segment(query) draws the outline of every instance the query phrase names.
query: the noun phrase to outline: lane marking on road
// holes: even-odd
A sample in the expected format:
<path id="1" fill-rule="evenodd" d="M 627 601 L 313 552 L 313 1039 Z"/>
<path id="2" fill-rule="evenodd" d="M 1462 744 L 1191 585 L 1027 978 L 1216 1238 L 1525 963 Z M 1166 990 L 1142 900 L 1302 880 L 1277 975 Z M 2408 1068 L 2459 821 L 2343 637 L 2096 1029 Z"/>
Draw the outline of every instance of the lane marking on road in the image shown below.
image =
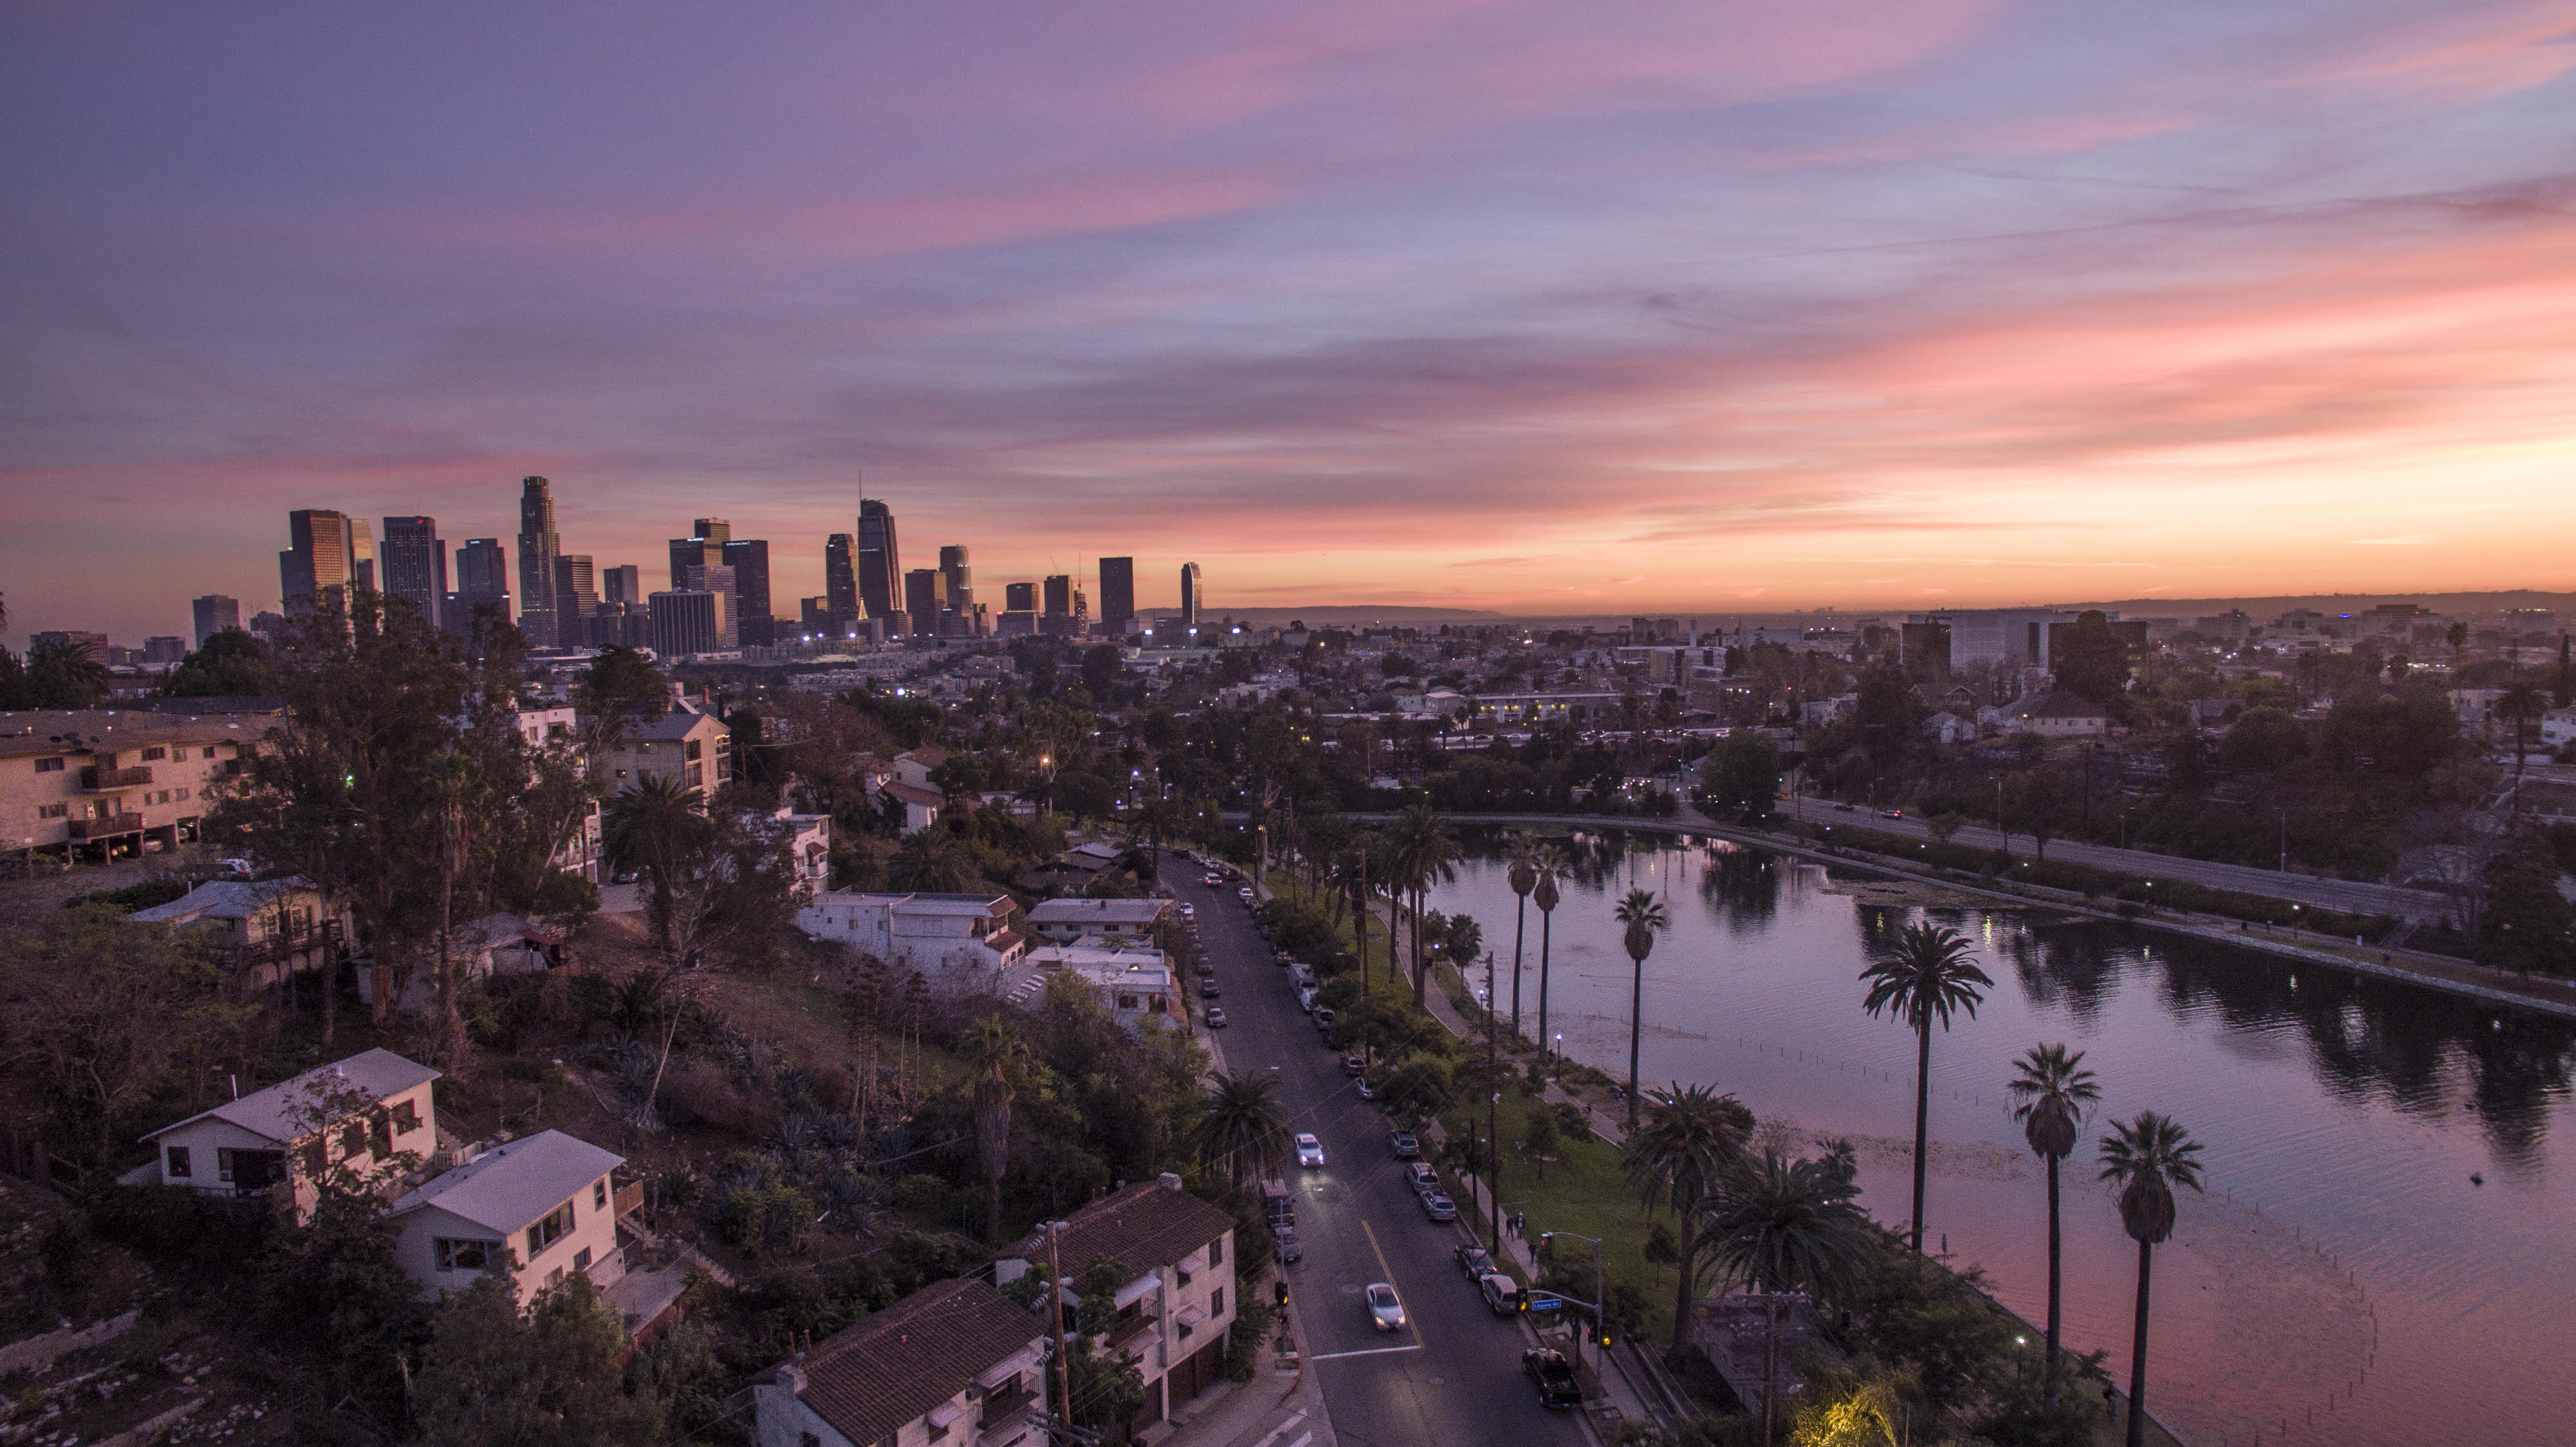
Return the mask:
<path id="1" fill-rule="evenodd" d="M 1313 1433 L 1310 1431 L 1297 1438 L 1295 1442 L 1289 1447 L 1309 1447 L 1313 1440 Z"/>
<path id="2" fill-rule="evenodd" d="M 1270 1447 L 1282 1436 L 1302 1423 L 1308 1414 L 1301 1408 L 1294 1412 L 1277 1427 L 1260 1439 L 1254 1447 Z M 1300 1438 L 1302 1442 L 1312 1436 L 1308 1433 L 1308 1438 Z"/>
<path id="3" fill-rule="evenodd" d="M 1425 1349 L 1423 1344 L 1418 1341 L 1411 1345 L 1354 1350 L 1314 1355 L 1304 1358 L 1310 1362 L 1379 1355 L 1408 1353 Z"/>
<path id="4" fill-rule="evenodd" d="M 1393 1273 L 1387 1262 L 1380 1245 L 1369 1222 L 1363 1217 L 1360 1223 L 1369 1240 L 1373 1253 L 1380 1264 L 1382 1280 L 1392 1284 Z M 1418 1326 L 1411 1322 L 1409 1309 L 1406 1314 L 1407 1320 L 1407 1329 L 1413 1338 L 1414 1346 L 1418 1348 L 1424 1345 Z M 1345 1353 L 1351 1355 L 1362 1353 Z"/>

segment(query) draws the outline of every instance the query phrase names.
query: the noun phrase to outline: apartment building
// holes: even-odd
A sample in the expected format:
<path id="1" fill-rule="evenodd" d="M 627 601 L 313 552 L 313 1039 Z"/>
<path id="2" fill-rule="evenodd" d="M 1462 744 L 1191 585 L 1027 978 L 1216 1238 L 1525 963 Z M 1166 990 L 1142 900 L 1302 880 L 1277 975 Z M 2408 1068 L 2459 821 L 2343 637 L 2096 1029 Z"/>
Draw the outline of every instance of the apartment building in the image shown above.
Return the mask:
<path id="1" fill-rule="evenodd" d="M 811 937 L 839 940 L 891 964 L 908 967 L 959 983 L 990 982 L 1021 959 L 1028 942 L 1009 925 L 1016 904 L 1009 895 L 837 891 L 818 894 L 795 915 L 797 927 Z"/>
<path id="2" fill-rule="evenodd" d="M 753 1386 L 756 1440 L 760 1447 L 1038 1447 L 1048 1441 L 1044 1423 L 1046 1324 L 979 1277 L 934 1282 L 762 1375 Z"/>
<path id="3" fill-rule="evenodd" d="M 193 843 L 212 800 L 208 792 L 250 752 L 271 722 L 267 715 L 177 715 L 138 711 L 0 711 L 0 848 L 78 851 L 91 858 L 116 858 Z"/>
<path id="4" fill-rule="evenodd" d="M 1127 1187 L 1074 1211 L 1051 1244 L 1042 1233 L 1008 1249 L 995 1263 L 996 1280 L 1005 1286 L 1054 1255 L 1070 1278 L 1102 1258 L 1119 1262 L 1134 1275 L 1113 1294 L 1115 1318 L 1096 1334 L 1112 1356 L 1131 1352 L 1144 1381 L 1145 1403 L 1136 1420 L 1128 1424 L 1131 1434 L 1168 1420 L 1172 1413 L 1222 1376 L 1228 1333 L 1239 1304 L 1234 1298 L 1234 1220 L 1231 1213 L 1185 1192 L 1179 1176 L 1166 1173 L 1157 1180 Z"/>
<path id="5" fill-rule="evenodd" d="M 681 708 L 630 729 L 620 745 L 601 760 L 601 787 L 609 796 L 639 783 L 645 774 L 679 779 L 683 787 L 708 800 L 731 777 L 730 732 L 719 718 Z"/>

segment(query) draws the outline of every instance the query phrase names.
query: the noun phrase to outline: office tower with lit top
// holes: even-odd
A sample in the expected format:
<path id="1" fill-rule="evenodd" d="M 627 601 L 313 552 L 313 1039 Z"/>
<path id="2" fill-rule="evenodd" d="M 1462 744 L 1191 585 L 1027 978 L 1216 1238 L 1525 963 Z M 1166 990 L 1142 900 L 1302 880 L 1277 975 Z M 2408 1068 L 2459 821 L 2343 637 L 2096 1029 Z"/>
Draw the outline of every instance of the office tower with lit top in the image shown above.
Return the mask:
<path id="1" fill-rule="evenodd" d="M 901 566 L 895 521 L 886 502 L 862 498 L 858 519 L 857 546 L 857 585 L 863 616 L 877 617 L 905 608 L 908 576 Z"/>
<path id="2" fill-rule="evenodd" d="M 552 647 L 561 643 L 555 611 L 557 559 L 561 550 L 550 483 L 544 476 L 527 476 L 522 483 L 518 598 L 521 630 L 532 647 Z"/>
<path id="3" fill-rule="evenodd" d="M 416 607 L 424 620 L 436 626 L 449 588 L 447 550 L 433 518 L 417 515 L 385 517 L 379 551 L 382 591 L 391 596 L 407 599 Z"/>

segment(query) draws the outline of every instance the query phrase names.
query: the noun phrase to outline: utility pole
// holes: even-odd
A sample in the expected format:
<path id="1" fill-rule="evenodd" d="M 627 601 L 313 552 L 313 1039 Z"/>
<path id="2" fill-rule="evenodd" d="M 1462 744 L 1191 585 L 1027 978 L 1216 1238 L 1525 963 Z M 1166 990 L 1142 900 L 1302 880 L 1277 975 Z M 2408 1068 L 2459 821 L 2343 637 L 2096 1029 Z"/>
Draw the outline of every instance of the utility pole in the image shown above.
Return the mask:
<path id="1" fill-rule="evenodd" d="M 2280 806 L 2280 837 L 2279 872 L 2287 873 L 2286 820 L 2286 804 Z"/>
<path id="2" fill-rule="evenodd" d="M 1069 1353 L 1066 1345 L 1063 1312 L 1059 1235 L 1066 1222 L 1057 1219 L 1046 1224 L 1051 1274 L 1048 1289 L 1053 1328 L 1052 1346 L 1057 1390 L 1057 1426 L 1069 1440 L 1073 1431 L 1069 1382 Z"/>
<path id="3" fill-rule="evenodd" d="M 1498 1107 L 1501 1081 L 1498 1058 L 1497 1016 L 1494 998 L 1495 959 L 1490 949 L 1486 955 L 1486 1001 L 1488 1020 L 1488 1059 L 1489 1105 L 1487 1132 L 1491 1145 L 1490 1192 L 1491 1241 L 1495 1252 L 1501 1253 L 1500 1202 L 1501 1153 L 1498 1126 Z"/>

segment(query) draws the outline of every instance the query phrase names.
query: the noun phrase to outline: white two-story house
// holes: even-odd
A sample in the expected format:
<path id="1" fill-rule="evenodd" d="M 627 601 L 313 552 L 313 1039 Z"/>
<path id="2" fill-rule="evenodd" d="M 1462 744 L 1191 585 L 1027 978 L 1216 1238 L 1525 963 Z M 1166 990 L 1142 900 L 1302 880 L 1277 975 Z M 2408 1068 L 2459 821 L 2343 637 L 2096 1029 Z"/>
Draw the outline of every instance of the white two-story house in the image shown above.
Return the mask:
<path id="1" fill-rule="evenodd" d="M 993 980 L 1021 959 L 1028 942 L 1008 925 L 1016 904 L 1009 895 L 837 891 L 818 894 L 796 913 L 796 926 L 810 937 L 839 940 L 891 964 L 909 967 L 933 978 L 964 984 Z"/>
<path id="2" fill-rule="evenodd" d="M 1130 1432 L 1169 1420 L 1171 1413 L 1222 1377 L 1229 1331 L 1235 1316 L 1233 1215 L 1185 1191 L 1178 1176 L 1166 1173 L 1159 1180 L 1128 1187 L 1072 1212 L 1053 1247 L 1042 1233 L 1009 1248 L 995 1263 L 996 1278 L 1006 1286 L 1054 1254 L 1068 1283 L 1078 1281 L 1096 1260 L 1116 1261 L 1129 1278 L 1112 1296 L 1117 1318 L 1094 1336 L 1109 1355 L 1131 1355 L 1144 1381 L 1145 1402 Z"/>
<path id="3" fill-rule="evenodd" d="M 201 1112 L 145 1137 L 158 1149 L 157 1174 L 135 1173 L 146 1181 L 218 1194 L 248 1195 L 281 1187 L 299 1220 L 313 1206 L 326 1173 L 337 1173 L 363 1189 L 390 1190 L 427 1164 L 437 1141 L 431 1084 L 441 1073 L 382 1049 L 371 1049 Z"/>
<path id="4" fill-rule="evenodd" d="M 573 1272 L 585 1273 L 603 1291 L 623 1277 L 625 1269 L 615 1233 L 617 1214 L 613 1172 L 624 1158 L 575 1137 L 548 1130 L 503 1144 L 472 1158 L 401 1196 L 387 1210 L 397 1229 L 395 1258 L 429 1298 L 467 1288 L 507 1256 L 517 1267 L 516 1290 L 522 1307 Z"/>

